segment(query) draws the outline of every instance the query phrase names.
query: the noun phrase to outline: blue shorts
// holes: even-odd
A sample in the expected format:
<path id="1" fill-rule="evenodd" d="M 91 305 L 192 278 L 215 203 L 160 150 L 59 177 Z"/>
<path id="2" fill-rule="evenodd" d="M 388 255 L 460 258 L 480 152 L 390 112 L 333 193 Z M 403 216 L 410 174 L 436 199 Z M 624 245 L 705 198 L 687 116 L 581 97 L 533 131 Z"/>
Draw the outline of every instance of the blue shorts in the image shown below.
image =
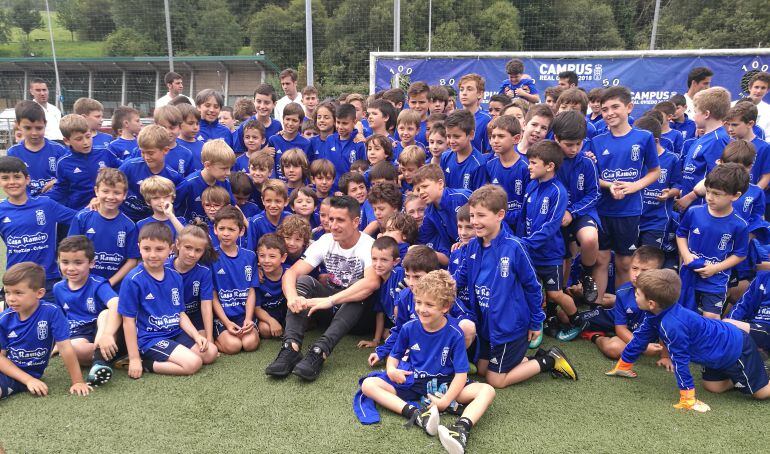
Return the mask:
<path id="1" fill-rule="evenodd" d="M 591 227 L 599 231 L 601 230 L 601 226 L 592 216 L 586 215 L 575 217 L 569 225 L 561 229 L 563 238 L 565 239 L 565 244 L 568 245 L 572 242 L 577 242 L 577 233 L 584 228 Z"/>
<path id="2" fill-rule="evenodd" d="M 611 250 L 621 256 L 630 256 L 634 253 L 639 236 L 639 222 L 640 216 L 613 217 L 601 216 L 602 229 L 599 232 L 599 250 Z"/>
<path id="3" fill-rule="evenodd" d="M 495 373 L 507 373 L 521 363 L 525 356 L 529 345 L 528 337 L 526 335 L 518 340 L 499 345 L 492 346 L 488 341 L 479 338 L 479 360 L 489 360 L 488 370 Z"/>
<path id="4" fill-rule="evenodd" d="M 655 247 L 662 250 L 664 245 L 665 237 L 665 231 L 661 230 L 652 230 L 650 231 L 643 231 L 639 233 L 638 246 L 650 246 Z"/>
<path id="5" fill-rule="evenodd" d="M 85 324 L 75 327 L 70 327 L 70 340 L 79 339 L 85 339 L 87 342 L 92 343 L 95 341 L 95 337 L 97 330 L 97 324 L 95 321 L 92 323 Z"/>
<path id="6" fill-rule="evenodd" d="M 750 330 L 749 334 L 759 348 L 766 350 L 770 349 L 770 324 L 758 323 L 750 323 Z"/>
<path id="7" fill-rule="evenodd" d="M 702 371 L 702 377 L 704 381 L 720 381 L 728 379 L 732 381 L 735 385 L 735 389 L 745 394 L 753 394 L 768 385 L 769 381 L 767 371 L 760 355 L 757 350 L 756 344 L 748 334 L 743 333 L 743 346 L 741 355 L 737 361 L 732 365 L 725 369 L 712 369 L 705 366 Z"/>
<path id="8" fill-rule="evenodd" d="M 213 327 L 214 329 L 214 337 L 217 338 L 223 333 L 227 331 L 227 329 L 223 323 L 219 320 L 215 318 Z M 237 317 L 230 317 L 229 319 L 234 323 L 239 326 L 243 326 L 244 321 L 245 319 L 245 315 Z"/>
<path id="9" fill-rule="evenodd" d="M 595 331 L 614 332 L 615 326 L 613 311 L 612 309 L 608 309 L 601 307 L 597 307 L 593 309 L 580 314 L 580 320 L 588 323 L 587 331 Z"/>
<path id="10" fill-rule="evenodd" d="M 199 310 L 194 312 L 186 312 L 190 320 L 195 327 L 197 331 L 202 331 L 205 329 L 203 323 L 202 314 Z"/>
<path id="11" fill-rule="evenodd" d="M 183 332 L 171 338 L 160 340 L 156 344 L 149 348 L 141 355 L 143 359 L 147 359 L 159 362 L 166 362 L 178 345 L 179 346 L 183 346 L 189 349 L 195 345 L 195 342 L 187 333 Z"/>
<path id="12" fill-rule="evenodd" d="M 21 393 L 27 390 L 27 388 L 24 384 L 1 373 L 0 374 L 0 399 L 6 398 L 13 394 Z"/>
<path id="13" fill-rule="evenodd" d="M 546 291 L 560 291 L 563 287 L 562 285 L 564 276 L 563 271 L 563 265 L 549 265 L 545 266 L 535 266 L 536 276 L 542 281 L 543 287 Z"/>
<path id="14" fill-rule="evenodd" d="M 267 308 L 263 307 L 270 316 L 279 322 L 281 326 L 285 327 L 285 323 L 287 308 L 285 307 Z"/>
<path id="15" fill-rule="evenodd" d="M 714 314 L 721 315 L 723 310 L 726 297 L 726 294 L 719 294 L 703 292 L 695 290 L 695 300 L 698 308 L 704 313 L 708 312 Z"/>
<path id="16" fill-rule="evenodd" d="M 442 379 L 415 379 L 413 384 L 409 387 L 397 386 L 386 377 L 386 382 L 387 382 L 396 389 L 396 393 L 398 397 L 405 401 L 419 401 L 422 397 L 426 396 L 430 393 L 434 393 L 442 388 L 448 388 L 451 382 L 453 377 L 442 377 Z"/>

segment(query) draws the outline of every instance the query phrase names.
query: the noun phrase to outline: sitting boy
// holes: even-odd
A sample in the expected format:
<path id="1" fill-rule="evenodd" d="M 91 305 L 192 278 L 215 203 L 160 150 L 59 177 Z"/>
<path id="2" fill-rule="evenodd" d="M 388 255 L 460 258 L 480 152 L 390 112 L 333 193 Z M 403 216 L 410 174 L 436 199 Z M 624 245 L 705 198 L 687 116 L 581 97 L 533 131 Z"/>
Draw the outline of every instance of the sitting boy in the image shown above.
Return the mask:
<path id="1" fill-rule="evenodd" d="M 259 335 L 263 338 L 274 338 L 282 336 L 285 322 L 287 308 L 281 285 L 283 274 L 286 268 L 285 263 L 287 256 L 286 244 L 281 237 L 272 233 L 260 237 L 257 249 L 258 266 L 261 272 L 258 276 L 260 284 L 255 288 L 256 294 L 256 302 L 255 313 Z"/>
<path id="2" fill-rule="evenodd" d="M 395 323 L 396 315 L 395 311 L 396 301 L 404 275 L 404 269 L 399 265 L 400 259 L 400 253 L 397 241 L 389 236 L 381 236 L 372 244 L 372 266 L 375 272 L 382 282 L 380 289 L 379 299 L 373 309 L 376 313 L 374 338 L 370 341 L 363 340 L 358 342 L 358 348 L 376 348 L 385 335 L 386 316 L 390 327 Z"/>

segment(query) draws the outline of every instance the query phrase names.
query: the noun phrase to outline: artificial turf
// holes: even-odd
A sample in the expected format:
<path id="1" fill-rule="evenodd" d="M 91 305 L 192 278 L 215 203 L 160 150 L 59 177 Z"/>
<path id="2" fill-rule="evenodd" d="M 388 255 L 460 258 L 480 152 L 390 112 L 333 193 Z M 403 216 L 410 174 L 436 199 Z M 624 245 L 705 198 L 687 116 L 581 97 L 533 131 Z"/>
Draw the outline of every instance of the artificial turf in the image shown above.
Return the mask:
<path id="1" fill-rule="evenodd" d="M 364 427 L 356 421 L 351 405 L 359 377 L 369 371 L 365 361 L 370 351 L 356 349 L 356 337 L 345 337 L 327 362 L 318 381 L 306 384 L 295 376 L 279 381 L 264 376 L 264 368 L 277 354 L 279 341 L 264 341 L 257 352 L 221 358 L 192 377 L 170 377 L 147 374 L 138 380 L 130 380 L 122 369 L 110 383 L 84 398 L 67 395 L 69 379 L 59 357 L 53 359 L 44 379 L 49 386 L 50 396 L 40 399 L 25 393 L 0 401 L 0 451 L 15 452 L 236 452 L 435 453 L 444 452 L 437 438 L 431 438 L 417 428 L 403 429 L 404 418 L 381 410 L 382 423 Z M 655 366 L 653 359 L 643 358 L 636 367 L 639 379 L 626 379 L 604 376 L 614 363 L 602 357 L 591 343 L 580 340 L 561 345 L 580 373 L 577 383 L 544 375 L 498 392 L 492 407 L 471 433 L 467 451 L 482 453 L 527 452 L 767 452 L 765 436 L 770 406 L 735 392 L 715 396 L 702 390 L 697 366 L 693 367 L 699 397 L 713 408 L 706 414 L 679 412 L 671 407 L 679 399 L 673 375 Z M 450 423 L 452 416 L 442 416 L 444 423 Z M 558 343 L 547 337 L 545 345 Z M 309 340 L 319 333 L 308 334 Z"/>

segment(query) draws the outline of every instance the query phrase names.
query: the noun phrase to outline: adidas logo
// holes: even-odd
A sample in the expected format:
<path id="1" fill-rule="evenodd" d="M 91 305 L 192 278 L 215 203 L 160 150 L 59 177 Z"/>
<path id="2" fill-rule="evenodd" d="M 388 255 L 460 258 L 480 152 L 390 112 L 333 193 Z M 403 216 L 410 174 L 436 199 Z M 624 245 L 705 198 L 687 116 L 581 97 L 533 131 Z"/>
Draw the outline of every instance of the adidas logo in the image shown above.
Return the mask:
<path id="1" fill-rule="evenodd" d="M 201 202 L 201 198 L 202 197 L 198 196 L 194 199 L 194 201 L 199 202 Z"/>
<path id="2" fill-rule="evenodd" d="M 94 229 L 93 228 L 89 228 L 86 232 L 88 234 L 94 234 L 96 233 Z"/>
<path id="3" fill-rule="evenodd" d="M 759 289 L 764 292 L 765 290 L 765 288 L 763 284 L 760 284 Z"/>
<path id="4" fill-rule="evenodd" d="M 549 279 L 546 283 L 551 285 L 555 284 L 555 281 L 553 279 Z"/>
<path id="5" fill-rule="evenodd" d="M 475 259 L 476 258 L 476 254 L 475 253 L 470 256 L 471 259 Z"/>
<path id="6" fill-rule="evenodd" d="M 626 311 L 627 314 L 632 314 L 633 312 L 633 310 L 631 308 L 627 308 Z"/>
<path id="7" fill-rule="evenodd" d="M 218 274 L 222 275 L 227 273 L 223 270 L 225 269 L 219 269 L 217 273 Z"/>
<path id="8" fill-rule="evenodd" d="M 4 217 L 2 222 L 5 223 L 10 223 L 11 221 L 11 220 L 8 216 Z"/>
<path id="9" fill-rule="evenodd" d="M 632 244 L 629 248 L 629 250 L 631 250 L 632 251 L 637 249 L 637 247 L 636 246 Z"/>
<path id="10" fill-rule="evenodd" d="M 153 300 L 155 299 L 153 295 L 151 294 L 153 293 L 148 293 L 146 297 L 144 298 L 147 300 Z"/>
<path id="11" fill-rule="evenodd" d="M 744 388 L 746 387 L 742 384 L 738 382 L 739 383 L 735 383 L 734 388 L 738 389 L 743 388 Z"/>
<path id="12" fill-rule="evenodd" d="M 16 331 L 11 331 L 8 335 L 9 340 L 11 338 L 16 338 L 19 336 L 14 332 Z"/>
<path id="13" fill-rule="evenodd" d="M 498 365 L 499 363 L 497 359 L 498 358 L 493 358 L 488 362 L 491 364 L 493 364 Z"/>
<path id="14" fill-rule="evenodd" d="M 77 167 L 76 167 L 73 172 L 74 173 L 79 173 L 83 172 Z"/>
<path id="15" fill-rule="evenodd" d="M 499 184 L 499 182 L 497 178 L 495 178 L 492 180 L 492 184 Z"/>
<path id="16" fill-rule="evenodd" d="M 459 264 L 459 258 L 456 258 L 453 262 L 453 264 Z"/>
<path id="17" fill-rule="evenodd" d="M 415 343 L 411 348 L 410 346 L 410 350 L 415 351 L 420 351 L 420 348 L 418 343 Z"/>
<path id="18" fill-rule="evenodd" d="M 446 173 L 450 173 L 450 171 L 451 173 L 450 168 L 446 168 L 445 171 Z"/>
<path id="19" fill-rule="evenodd" d="M 69 310 L 70 308 L 66 302 L 63 306 L 64 311 L 65 310 Z"/>
<path id="20" fill-rule="evenodd" d="M 608 149 L 605 149 L 602 154 L 604 156 L 609 155 L 610 153 Z"/>
<path id="21" fill-rule="evenodd" d="M 698 228 L 697 227 L 693 230 L 693 234 L 700 234 L 700 232 Z"/>

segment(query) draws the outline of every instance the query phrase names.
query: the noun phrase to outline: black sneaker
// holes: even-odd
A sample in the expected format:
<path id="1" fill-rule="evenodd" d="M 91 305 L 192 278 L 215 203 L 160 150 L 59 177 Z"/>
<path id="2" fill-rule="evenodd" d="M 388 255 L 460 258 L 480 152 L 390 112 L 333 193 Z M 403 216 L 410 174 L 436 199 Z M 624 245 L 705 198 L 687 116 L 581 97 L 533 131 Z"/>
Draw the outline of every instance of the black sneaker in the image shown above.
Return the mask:
<path id="1" fill-rule="evenodd" d="M 583 294 L 583 296 L 587 304 L 592 305 L 596 304 L 598 297 L 598 287 L 596 283 L 590 274 L 585 274 L 581 279 Z"/>
<path id="2" fill-rule="evenodd" d="M 320 347 L 314 345 L 308 352 L 303 359 L 294 366 L 292 373 L 307 381 L 314 381 L 320 374 L 324 362 L 323 353 Z"/>
<path id="3" fill-rule="evenodd" d="M 112 378 L 113 372 L 112 368 L 104 362 L 99 361 L 94 363 L 89 372 L 86 381 L 88 385 L 96 387 L 105 384 Z"/>
<path id="4" fill-rule="evenodd" d="M 289 375 L 297 364 L 302 360 L 302 354 L 292 348 L 290 342 L 284 342 L 275 360 L 265 368 L 265 374 L 275 377 L 282 378 Z"/>
<path id="5" fill-rule="evenodd" d="M 436 406 L 431 406 L 427 411 L 424 407 L 414 413 L 407 423 L 406 422 L 405 427 L 409 427 L 413 425 L 423 428 L 428 435 L 435 436 L 437 433 L 440 420 L 440 414 Z"/>
<path id="6" fill-rule="evenodd" d="M 442 425 L 438 427 L 438 433 L 441 444 L 449 454 L 462 454 L 465 452 L 465 448 L 467 444 L 467 433 L 464 427 L 458 424 L 454 424 L 448 428 Z"/>

